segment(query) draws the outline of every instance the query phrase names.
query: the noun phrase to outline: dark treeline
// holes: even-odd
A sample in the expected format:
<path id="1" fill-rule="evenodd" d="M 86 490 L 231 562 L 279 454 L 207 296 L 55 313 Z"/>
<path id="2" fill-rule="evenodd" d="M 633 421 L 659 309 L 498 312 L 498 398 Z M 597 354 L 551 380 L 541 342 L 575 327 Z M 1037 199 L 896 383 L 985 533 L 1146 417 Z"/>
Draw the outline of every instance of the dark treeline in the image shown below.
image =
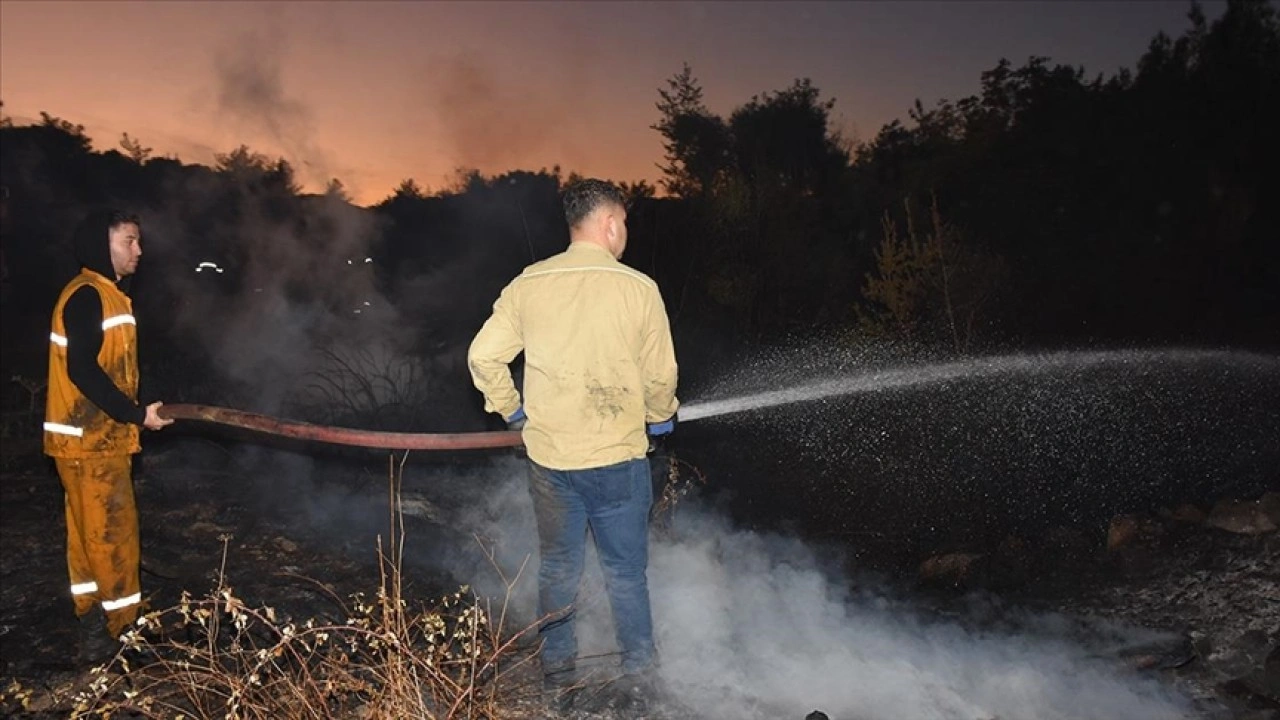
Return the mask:
<path id="1" fill-rule="evenodd" d="M 1083 69 L 1033 57 L 1019 67 L 1003 60 L 982 75 L 979 95 L 916 107 L 865 143 L 842 138 L 827 121 L 834 104 L 807 80 L 751 98 L 724 117 L 706 109 L 697 77 L 687 66 L 659 90 L 657 131 L 666 142 L 662 198 L 646 182 L 625 185 L 633 201 L 627 262 L 658 279 L 668 304 L 684 366 L 693 369 L 735 347 L 815 335 L 843 344 L 875 337 L 967 353 L 993 347 L 1186 343 L 1275 347 L 1280 337 L 1280 147 L 1280 25 L 1269 3 L 1234 0 L 1214 23 L 1192 5 L 1188 29 L 1178 39 L 1156 36 L 1134 70 L 1089 78 Z M 428 196 L 410 179 L 372 208 L 355 207 L 335 180 L 323 195 L 302 194 L 290 164 L 238 147 L 207 167 L 161 157 L 127 134 L 117 150 L 95 151 L 82 126 L 45 114 L 38 124 L 0 127 L 3 214 L 5 374 L 41 375 L 49 311 L 59 288 L 75 269 L 69 254 L 70 231 L 86 207 L 104 203 L 136 208 L 144 215 L 144 258 L 136 296 L 150 376 L 162 379 L 228 370 L 251 385 L 275 381 L 265 368 L 327 337 L 375 338 L 408 355 L 444 358 L 447 373 L 460 373 L 459 357 L 501 287 L 524 265 L 562 249 L 567 237 L 558 202 L 560 168 L 493 176 L 461 172 L 455 187 Z M 198 383 L 169 381 L 168 397 L 206 401 Z"/>
<path id="2" fill-rule="evenodd" d="M 1271 4 L 1234 1 L 1211 26 L 1193 5 L 1188 32 L 1176 40 L 1157 35 L 1133 72 L 1088 79 L 1083 70 L 1035 57 L 1019 68 L 1004 60 L 982 75 L 980 95 L 912 108 L 909 123 L 893 122 L 870 141 L 852 148 L 827 129 L 830 104 L 806 81 L 747 102 L 725 119 L 707 111 L 688 68 L 663 91 L 659 129 L 668 142 L 667 187 L 686 201 L 645 215 L 645 226 L 665 248 L 683 242 L 693 263 L 654 267 L 680 307 L 683 268 L 692 266 L 698 314 L 718 311 L 760 336 L 829 323 L 957 345 L 1007 340 L 1023 343 L 1108 341 L 1274 343 L 1280 335 L 1280 172 L 1280 32 Z"/>

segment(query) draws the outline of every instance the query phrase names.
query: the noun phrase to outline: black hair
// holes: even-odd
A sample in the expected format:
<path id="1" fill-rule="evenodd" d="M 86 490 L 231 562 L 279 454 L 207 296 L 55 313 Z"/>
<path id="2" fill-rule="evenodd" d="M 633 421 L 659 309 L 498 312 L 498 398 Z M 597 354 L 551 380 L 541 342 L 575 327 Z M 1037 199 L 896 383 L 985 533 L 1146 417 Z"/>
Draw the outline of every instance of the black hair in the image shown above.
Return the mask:
<path id="1" fill-rule="evenodd" d="M 139 215 L 130 211 L 118 210 L 107 210 L 107 230 L 109 231 L 123 224 L 133 224 L 141 228 L 141 223 Z"/>
<path id="2" fill-rule="evenodd" d="M 566 222 L 571 229 L 577 226 L 584 218 L 603 205 L 612 204 L 624 209 L 626 208 L 626 200 L 619 188 L 609 181 L 595 179 L 584 179 L 571 184 L 563 191 L 563 202 Z"/>

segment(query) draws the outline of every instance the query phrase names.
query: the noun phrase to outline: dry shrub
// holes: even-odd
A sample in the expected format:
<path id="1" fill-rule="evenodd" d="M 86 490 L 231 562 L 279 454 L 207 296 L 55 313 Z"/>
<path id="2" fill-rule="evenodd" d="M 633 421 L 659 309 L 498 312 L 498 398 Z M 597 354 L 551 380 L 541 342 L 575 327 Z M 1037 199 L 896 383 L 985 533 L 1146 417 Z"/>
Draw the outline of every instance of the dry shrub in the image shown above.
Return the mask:
<path id="1" fill-rule="evenodd" d="M 279 616 L 272 607 L 251 607 L 237 596 L 221 571 L 215 589 L 198 600 L 184 592 L 179 605 L 145 615 L 126 635 L 125 649 L 106 665 L 95 669 L 91 686 L 76 697 L 72 717 L 223 718 L 238 720 L 275 720 L 344 718 L 391 719 L 497 718 L 522 689 L 510 676 L 525 660 L 515 653 L 517 641 L 537 625 L 505 635 L 506 599 L 496 613 L 466 587 L 414 611 L 401 596 L 401 563 L 404 535 L 399 502 L 402 462 L 391 470 L 393 544 L 387 549 L 378 541 L 380 582 L 375 598 L 367 601 L 360 593 L 344 604 L 345 622 L 293 621 Z M 223 535 L 223 569 L 230 536 Z M 509 579 L 507 599 L 516 581 Z"/>
<path id="2" fill-rule="evenodd" d="M 676 508 L 680 501 L 706 483 L 705 475 L 695 466 L 680 459 L 673 453 L 659 455 L 656 460 L 660 465 L 662 481 L 661 487 L 655 495 L 655 499 L 650 514 L 651 524 L 659 534 L 670 532 Z"/>
<path id="3" fill-rule="evenodd" d="M 438 401 L 438 378 L 444 376 L 446 368 L 438 367 L 438 359 L 401 353 L 389 343 L 381 343 L 318 349 L 319 367 L 305 375 L 289 397 L 291 407 L 306 416 L 315 417 L 327 424 L 352 424 L 364 427 L 391 428 L 414 428 L 420 426 L 425 416 L 424 410 Z"/>

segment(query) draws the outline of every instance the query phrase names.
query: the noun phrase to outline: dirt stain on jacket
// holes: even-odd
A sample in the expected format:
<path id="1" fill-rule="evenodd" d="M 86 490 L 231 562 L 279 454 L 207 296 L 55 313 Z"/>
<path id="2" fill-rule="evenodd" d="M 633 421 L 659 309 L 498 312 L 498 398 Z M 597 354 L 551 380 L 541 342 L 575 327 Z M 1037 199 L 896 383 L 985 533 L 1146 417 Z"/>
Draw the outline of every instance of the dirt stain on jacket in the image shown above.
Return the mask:
<path id="1" fill-rule="evenodd" d="M 587 383 L 587 391 L 595 412 L 599 417 L 614 420 L 625 411 L 621 399 L 630 394 L 629 388 L 614 386 L 604 386 L 597 379 Z"/>

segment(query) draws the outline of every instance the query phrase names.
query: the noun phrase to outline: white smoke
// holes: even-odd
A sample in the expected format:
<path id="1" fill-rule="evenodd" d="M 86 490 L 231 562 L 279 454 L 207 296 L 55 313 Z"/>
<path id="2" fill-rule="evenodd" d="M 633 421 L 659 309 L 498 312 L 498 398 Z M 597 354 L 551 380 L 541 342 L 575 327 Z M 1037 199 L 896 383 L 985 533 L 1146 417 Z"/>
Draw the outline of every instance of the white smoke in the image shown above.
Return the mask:
<path id="1" fill-rule="evenodd" d="M 1098 659 L 1099 648 L 1078 644 L 1059 632 L 1052 617 L 1020 619 L 1019 630 L 971 630 L 955 622 L 926 619 L 871 587 L 852 595 L 841 581 L 820 570 L 822 560 L 795 540 L 731 529 L 713 517 L 689 514 L 678 522 L 683 540 L 653 547 L 650 580 L 663 676 L 678 702 L 710 718 L 799 717 L 815 707 L 835 718 L 972 720 L 992 718 L 1080 719 L 1123 718 L 1134 720 L 1187 717 L 1187 703 L 1149 679 L 1125 673 L 1117 660 Z"/>
<path id="2" fill-rule="evenodd" d="M 1076 624 L 1060 616 L 1011 613 L 979 623 L 930 618 L 882 588 L 870 586 L 854 589 L 831 569 L 838 565 L 798 540 L 732 529 L 725 520 L 687 505 L 681 506 L 666 538 L 653 539 L 649 576 L 660 670 L 671 704 L 709 719 L 798 717 L 819 708 L 834 719 L 881 720 L 985 720 L 997 718 L 1154 720 L 1189 717 L 1189 702 L 1153 679 L 1130 671 L 1114 655 L 1114 645 L 1152 640 L 1151 631 L 1108 626 L 1105 639 L 1088 642 L 1067 631 Z M 510 598 L 522 622 L 532 620 L 536 605 L 537 544 L 532 509 L 521 468 L 513 461 L 497 468 L 505 480 L 484 490 L 484 501 L 465 513 L 461 524 L 492 543 L 495 559 L 507 574 L 525 562 L 525 569 Z M 579 666 L 591 670 L 616 664 L 616 649 L 606 596 L 595 555 L 589 554 L 578 616 Z M 460 577 L 477 577 L 476 590 L 489 595 L 505 592 L 492 570 L 456 565 L 450 569 Z"/>

